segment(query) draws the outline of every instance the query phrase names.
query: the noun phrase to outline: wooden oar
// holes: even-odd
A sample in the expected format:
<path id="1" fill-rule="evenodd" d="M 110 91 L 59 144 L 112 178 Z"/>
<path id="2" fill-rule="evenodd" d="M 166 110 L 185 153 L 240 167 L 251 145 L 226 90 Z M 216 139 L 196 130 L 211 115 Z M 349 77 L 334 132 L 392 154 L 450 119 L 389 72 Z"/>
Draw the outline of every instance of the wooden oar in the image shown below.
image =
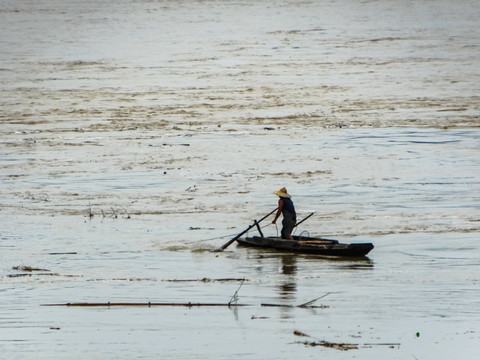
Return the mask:
<path id="1" fill-rule="evenodd" d="M 314 215 L 314 212 L 312 213 L 306 217 L 302 220 L 296 223 L 294 227 L 296 227 L 313 215 Z"/>
<path id="2" fill-rule="evenodd" d="M 254 222 L 254 224 L 250 225 L 247 229 L 240 233 L 232 239 L 230 240 L 219 248 L 215 250 L 212 251 L 215 252 L 221 252 L 229 246 L 244 234 L 263 220 L 269 216 L 277 210 L 279 208 L 276 208 L 268 214 L 266 215 L 258 221 Z"/>

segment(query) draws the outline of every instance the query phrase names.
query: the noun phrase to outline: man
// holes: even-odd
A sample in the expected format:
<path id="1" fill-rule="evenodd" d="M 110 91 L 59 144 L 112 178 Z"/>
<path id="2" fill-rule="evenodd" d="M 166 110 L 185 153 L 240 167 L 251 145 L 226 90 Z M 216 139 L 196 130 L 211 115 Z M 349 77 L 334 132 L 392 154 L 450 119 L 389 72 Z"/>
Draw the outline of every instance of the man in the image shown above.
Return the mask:
<path id="1" fill-rule="evenodd" d="M 296 214 L 294 206 L 291 197 L 288 193 L 285 187 L 273 193 L 278 196 L 279 196 L 278 209 L 274 219 L 272 222 L 274 225 L 280 214 L 283 214 L 282 228 L 281 233 L 281 238 L 293 240 L 293 236 L 291 234 L 296 223 Z"/>

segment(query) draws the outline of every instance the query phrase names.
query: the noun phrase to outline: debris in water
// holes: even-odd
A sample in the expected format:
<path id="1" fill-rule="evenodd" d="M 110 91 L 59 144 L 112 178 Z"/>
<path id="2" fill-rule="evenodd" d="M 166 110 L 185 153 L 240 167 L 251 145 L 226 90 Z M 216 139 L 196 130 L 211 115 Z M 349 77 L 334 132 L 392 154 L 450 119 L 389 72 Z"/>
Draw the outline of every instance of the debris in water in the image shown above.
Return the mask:
<path id="1" fill-rule="evenodd" d="M 295 307 L 302 308 L 329 308 L 329 306 L 323 305 L 317 305 L 319 306 L 312 305 L 313 303 L 314 302 L 318 300 L 331 294 L 330 292 L 327 293 L 319 297 L 305 303 L 298 305 L 275 304 L 262 303 L 261 306 L 270 307 L 286 307 L 291 308 Z"/>
<path id="2" fill-rule="evenodd" d="M 294 335 L 304 337 L 311 337 L 311 336 L 302 332 L 295 330 L 294 333 Z"/>
<path id="3" fill-rule="evenodd" d="M 319 342 L 314 341 L 310 342 L 307 341 L 303 342 L 299 342 L 303 344 L 314 347 L 317 346 L 321 346 L 331 348 L 338 350 L 345 351 L 358 349 L 358 344 L 342 343 L 333 343 L 325 341 L 317 341 Z"/>
<path id="4" fill-rule="evenodd" d="M 359 349 L 359 344 L 351 343 L 335 343 L 317 339 L 305 333 L 296 330 L 292 333 L 296 336 L 303 337 L 308 337 L 316 340 L 314 341 L 299 341 L 295 343 L 300 343 L 306 345 L 314 347 L 315 346 L 321 346 L 343 351 Z M 381 346 L 389 346 L 390 348 L 399 347 L 401 343 L 365 343 L 362 347 Z"/>
<path id="5" fill-rule="evenodd" d="M 51 271 L 47 269 L 35 268 L 28 266 L 15 266 L 11 268 L 14 270 L 23 271 L 31 272 L 36 271 Z"/>

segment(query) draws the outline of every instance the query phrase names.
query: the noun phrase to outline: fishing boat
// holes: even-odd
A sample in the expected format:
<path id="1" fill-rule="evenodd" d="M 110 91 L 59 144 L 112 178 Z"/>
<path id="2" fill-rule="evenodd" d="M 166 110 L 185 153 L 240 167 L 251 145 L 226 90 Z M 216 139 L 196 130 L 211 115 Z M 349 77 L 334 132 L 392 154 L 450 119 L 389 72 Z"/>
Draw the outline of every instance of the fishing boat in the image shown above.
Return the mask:
<path id="1" fill-rule="evenodd" d="M 346 244 L 340 243 L 336 240 L 315 237 L 293 236 L 293 240 L 289 240 L 276 237 L 253 236 L 251 237 L 240 238 L 236 240 L 239 245 L 242 246 L 256 247 L 298 253 L 323 255 L 328 256 L 357 257 L 365 257 L 374 247 L 372 243 L 358 243 Z"/>
<path id="2" fill-rule="evenodd" d="M 309 254 L 314 254 L 327 256 L 346 257 L 365 257 L 375 246 L 371 243 L 357 243 L 347 244 L 339 243 L 337 240 L 297 235 L 291 240 L 271 236 L 265 237 L 259 225 L 260 222 L 275 212 L 277 208 L 258 221 L 256 220 L 246 229 L 217 249 L 211 251 L 216 252 L 222 252 L 235 241 L 241 246 L 255 247 L 290 252 Z M 256 226 L 260 236 L 247 237 L 241 238 L 244 234 Z M 294 225 L 296 227 L 302 223 L 315 213 L 312 213 Z"/>

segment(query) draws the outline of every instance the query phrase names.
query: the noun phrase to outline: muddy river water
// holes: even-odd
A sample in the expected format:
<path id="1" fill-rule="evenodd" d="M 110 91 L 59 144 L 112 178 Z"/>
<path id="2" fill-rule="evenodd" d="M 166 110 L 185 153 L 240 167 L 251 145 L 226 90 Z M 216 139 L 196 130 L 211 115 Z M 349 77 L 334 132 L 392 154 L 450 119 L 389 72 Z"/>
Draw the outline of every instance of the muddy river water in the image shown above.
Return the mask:
<path id="1" fill-rule="evenodd" d="M 3 1 L 0 5 L 0 359 L 121 359 L 144 358 L 193 359 L 478 359 L 480 355 L 480 206 L 480 70 L 480 9 L 475 1 L 294 1 L 290 0 L 230 1 Z M 367 258 L 348 260 L 243 248 L 232 245 L 220 254 L 211 252 L 277 206 L 273 191 L 285 186 L 292 195 L 300 219 L 315 212 L 295 233 L 319 235 L 347 242 L 372 242 L 376 246 Z M 111 303 L 226 304 L 232 301 L 245 306 L 122 306 L 72 307 L 43 305 L 74 303 Z M 280 229 L 268 219 L 262 223 L 264 234 L 277 235 Z M 318 298 L 310 307 L 297 307 Z"/>

